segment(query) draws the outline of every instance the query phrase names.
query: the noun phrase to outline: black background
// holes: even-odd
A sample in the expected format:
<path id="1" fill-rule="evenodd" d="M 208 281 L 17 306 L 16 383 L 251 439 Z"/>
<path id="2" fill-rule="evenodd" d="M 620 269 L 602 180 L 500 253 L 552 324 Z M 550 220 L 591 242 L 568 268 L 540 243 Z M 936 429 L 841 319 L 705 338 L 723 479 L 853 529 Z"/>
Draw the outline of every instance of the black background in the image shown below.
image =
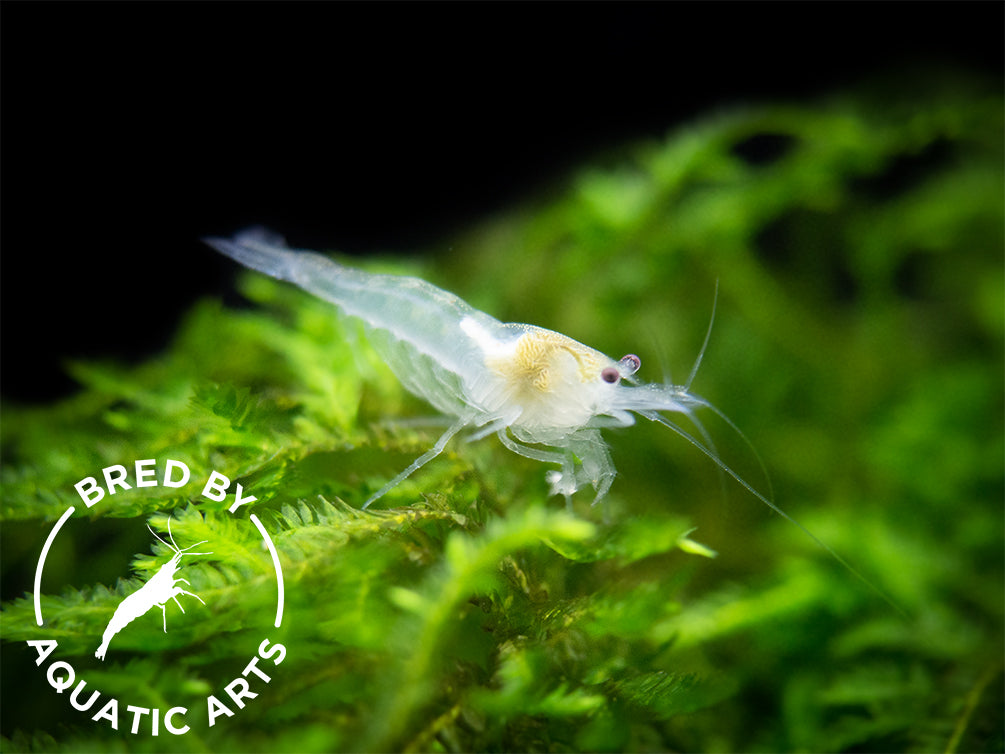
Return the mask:
<path id="1" fill-rule="evenodd" d="M 183 311 L 199 296 L 225 291 L 237 268 L 201 245 L 197 239 L 263 223 L 298 245 L 357 253 L 413 250 L 449 242 L 450 233 L 560 179 L 573 165 L 633 139 L 662 136 L 673 126 L 718 108 L 762 99 L 814 97 L 874 75 L 925 65 L 1002 72 L 1003 3 L 496 4 L 1 3 L 2 199 L 0 230 L 0 389 L 7 401 L 42 402 L 74 391 L 62 367 L 65 357 L 111 357 L 133 361 L 164 348 Z"/>

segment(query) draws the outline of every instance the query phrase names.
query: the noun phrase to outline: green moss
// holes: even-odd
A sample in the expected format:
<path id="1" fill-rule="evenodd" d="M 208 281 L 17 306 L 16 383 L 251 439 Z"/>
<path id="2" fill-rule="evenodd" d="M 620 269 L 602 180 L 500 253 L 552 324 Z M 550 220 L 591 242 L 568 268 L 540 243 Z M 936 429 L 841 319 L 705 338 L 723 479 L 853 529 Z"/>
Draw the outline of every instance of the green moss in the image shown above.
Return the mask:
<path id="1" fill-rule="evenodd" d="M 583 168 L 557 197 L 517 209 L 444 244 L 457 251 L 411 269 L 504 320 L 528 321 L 560 331 L 610 353 L 640 353 L 644 380 L 686 376 L 704 334 L 717 280 L 721 291 L 715 330 L 695 387 L 744 429 L 770 469 L 778 502 L 906 610 L 902 617 L 806 537 L 727 480 L 724 498 L 713 466 L 655 424 L 609 434 L 619 472 L 606 514 L 577 499 L 575 516 L 546 495 L 543 465 L 507 453 L 495 441 L 459 442 L 380 502 L 388 510 L 360 511 L 361 502 L 433 442 L 437 431 L 401 421 L 430 411 L 403 391 L 354 327 L 309 295 L 251 274 L 242 280 L 256 311 L 230 311 L 209 300 L 193 308 L 167 353 L 138 368 L 77 362 L 78 396 L 45 408 L 3 407 L 3 570 L 29 589 L 38 551 L 52 522 L 75 503 L 74 539 L 46 562 L 45 629 L 37 628 L 30 597 L 6 603 L 1 616 L 7 666 L 24 669 L 23 698 L 5 698 L 5 715 L 22 721 L 4 751 L 709 750 L 998 751 L 1002 749 L 1003 238 L 1002 99 L 971 81 L 891 90 L 880 86 L 809 105 L 765 105 L 708 118 L 624 153 L 613 168 Z M 271 531 L 283 564 L 287 601 L 283 627 L 269 634 L 289 649 L 260 704 L 182 737 L 153 739 L 111 731 L 69 708 L 48 686 L 24 640 L 52 638 L 95 687 L 153 705 L 199 704 L 219 678 L 238 675 L 271 619 L 274 574 L 245 518 L 253 510 Z M 184 558 L 184 576 L 206 605 L 184 596 L 185 616 L 169 602 L 167 634 L 155 609 L 119 634 L 105 664 L 92 660 L 95 642 L 118 604 L 164 563 L 166 550 L 121 562 L 121 553 L 151 551 L 142 521 L 164 532 L 168 512 L 178 541 L 210 540 L 214 555 Z M 144 458 L 184 460 L 197 480 L 217 469 L 259 499 L 235 518 L 218 503 L 161 487 L 131 490 L 84 511 L 72 485 L 109 465 Z M 756 459 L 726 425 L 709 420 L 723 457 L 758 487 L 765 486 Z"/>

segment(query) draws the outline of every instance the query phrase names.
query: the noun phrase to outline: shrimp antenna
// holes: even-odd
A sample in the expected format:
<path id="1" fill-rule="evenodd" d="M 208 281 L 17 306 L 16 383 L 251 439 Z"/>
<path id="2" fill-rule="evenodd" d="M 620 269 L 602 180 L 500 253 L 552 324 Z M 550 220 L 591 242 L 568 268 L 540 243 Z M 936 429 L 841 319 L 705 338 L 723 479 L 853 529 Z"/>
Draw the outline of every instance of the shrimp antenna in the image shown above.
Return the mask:
<path id="1" fill-rule="evenodd" d="M 213 554 L 213 552 L 195 552 L 189 553 L 188 551 L 193 548 L 208 541 L 209 540 L 203 540 L 187 547 L 179 550 L 180 553 L 185 553 L 194 555 Z"/>
<path id="2" fill-rule="evenodd" d="M 699 450 L 752 495 L 786 520 L 793 524 L 866 586 L 904 617 L 909 617 L 908 612 L 830 547 L 799 522 L 757 490 L 696 438 L 685 430 L 656 411 L 646 410 L 637 412 L 642 416 L 665 426 Z"/>
<path id="3" fill-rule="evenodd" d="M 171 550 L 178 554 L 184 553 L 193 548 L 208 541 L 204 540 L 196 543 L 185 548 L 179 548 L 171 532 L 171 516 L 169 515 L 167 524 L 169 537 L 172 544 L 166 542 L 147 524 L 148 529 L 154 537 Z M 188 553 L 195 555 L 210 554 L 214 554 L 212 551 L 205 553 Z"/>
<path id="4" fill-rule="evenodd" d="M 715 405 L 703 398 L 692 393 L 688 393 L 688 399 L 700 406 L 711 411 L 731 429 L 744 443 L 757 461 L 767 486 L 767 494 L 764 496 L 771 500 L 775 498 L 773 485 L 769 471 L 761 455 L 753 443 L 739 427 Z M 687 414 L 694 422 L 695 418 Z M 709 444 L 714 452 L 715 447 Z"/>
<path id="5" fill-rule="evenodd" d="M 645 338 L 650 352 L 655 353 L 655 358 L 658 364 L 663 383 L 672 386 L 672 377 L 670 369 L 667 362 L 665 344 L 660 336 L 650 323 L 647 323 L 644 329 L 645 333 Z"/>
<path id="6" fill-rule="evenodd" d="M 167 521 L 167 528 L 169 537 L 172 543 L 175 547 L 178 552 L 182 551 L 178 547 L 177 543 L 174 539 L 171 530 L 171 523 L 172 517 L 170 514 Z"/>
<path id="7" fill-rule="evenodd" d="M 180 551 L 173 539 L 170 535 L 170 516 L 168 522 L 169 536 L 173 544 L 169 544 L 164 540 L 150 527 L 149 523 L 146 525 L 148 529 L 155 538 L 167 547 L 176 553 L 180 552 Z"/>
<path id="8" fill-rule="evenodd" d="M 718 278 L 716 280 L 712 311 L 705 337 L 694 364 L 683 387 L 685 392 L 689 391 L 692 383 L 703 360 L 708 344 L 709 344 L 715 318 L 717 303 L 719 284 Z"/>

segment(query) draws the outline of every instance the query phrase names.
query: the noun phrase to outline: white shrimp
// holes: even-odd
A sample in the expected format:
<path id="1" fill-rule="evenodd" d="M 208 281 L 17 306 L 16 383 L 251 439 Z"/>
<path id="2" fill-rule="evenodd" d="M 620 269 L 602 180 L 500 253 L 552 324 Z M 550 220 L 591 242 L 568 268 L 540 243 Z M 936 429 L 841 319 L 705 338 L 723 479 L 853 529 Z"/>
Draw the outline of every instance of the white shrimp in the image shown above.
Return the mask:
<path id="1" fill-rule="evenodd" d="M 344 266 L 316 252 L 289 249 L 281 239 L 257 228 L 238 234 L 234 239 L 206 238 L 211 246 L 245 265 L 293 284 L 336 305 L 346 314 L 362 320 L 372 345 L 407 389 L 456 419 L 435 443 L 363 505 L 365 509 L 442 451 L 448 440 L 463 428 L 476 428 L 471 440 L 494 434 L 513 452 L 561 467 L 547 474 L 553 495 L 564 495 L 568 503 L 575 492 L 588 484 L 596 491 L 595 504 L 602 500 L 614 482 L 615 470 L 600 428 L 634 424 L 632 412 L 666 426 L 691 443 L 762 502 L 779 510 L 731 469 L 715 451 L 692 412 L 697 408 L 718 409 L 688 390 L 701 359 L 700 355 L 684 385 L 638 384 L 633 377 L 641 362 L 631 353 L 617 361 L 562 334 L 534 326 L 500 322 L 416 277 L 370 273 Z M 661 414 L 660 410 L 685 414 L 707 441 L 701 441 Z"/>
<path id="2" fill-rule="evenodd" d="M 207 541 L 201 541 L 183 549 L 179 549 L 171 533 L 169 516 L 168 521 L 168 532 L 171 544 L 166 543 L 147 525 L 154 537 L 174 551 L 174 555 L 141 588 L 125 597 L 118 605 L 102 636 L 102 642 L 94 655 L 99 659 L 104 659 L 111 639 L 131 622 L 156 606 L 161 608 L 163 616 L 163 629 L 166 634 L 166 602 L 171 599 L 185 612 L 177 598 L 181 593 L 192 596 L 205 605 L 205 602 L 197 595 L 176 585 L 180 583 L 190 584 L 186 579 L 174 577 L 180 566 L 180 560 L 183 554 L 200 555 L 213 553 L 188 553 L 191 549 Z"/>
<path id="3" fill-rule="evenodd" d="M 362 320 L 371 344 L 409 391 L 456 419 L 431 448 L 365 502 L 364 509 L 440 453 L 452 437 L 465 428 L 476 428 L 472 440 L 495 434 L 505 447 L 523 456 L 561 467 L 546 474 L 553 494 L 563 494 L 568 502 L 576 491 L 589 483 L 595 489 L 595 504 L 606 496 L 616 472 L 600 429 L 634 425 L 634 413 L 670 428 L 708 456 L 714 463 L 769 506 L 776 507 L 724 463 L 713 449 L 659 413 L 665 411 L 685 414 L 704 433 L 692 412 L 699 407 L 719 411 L 688 389 L 701 360 L 700 355 L 685 385 L 638 384 L 633 376 L 640 366 L 640 359 L 631 353 L 617 361 L 560 333 L 527 324 L 502 323 L 447 292 L 417 278 L 367 273 L 341 265 L 317 253 L 288 249 L 282 239 L 255 228 L 230 239 L 210 238 L 205 241 L 222 253 L 251 268 L 296 285 L 338 306 L 344 313 Z"/>
<path id="4" fill-rule="evenodd" d="M 372 345 L 408 390 L 456 420 L 428 450 L 364 502 L 364 509 L 442 452 L 449 440 L 464 428 L 476 428 L 472 441 L 495 433 L 504 446 L 520 455 L 560 467 L 545 474 L 553 494 L 563 494 L 570 508 L 572 494 L 589 483 L 595 491 L 594 505 L 608 493 L 616 472 L 600 429 L 631 426 L 635 421 L 633 413 L 665 426 L 690 443 L 751 494 L 792 523 L 872 589 L 889 599 L 835 552 L 722 461 L 693 411 L 707 407 L 740 432 L 720 411 L 689 390 L 710 337 L 711 325 L 690 376 L 683 385 L 638 383 L 633 376 L 640 367 L 639 357 L 629 354 L 617 361 L 560 333 L 527 324 L 502 323 L 447 292 L 417 278 L 369 273 L 346 267 L 316 253 L 289 249 L 282 239 L 256 228 L 237 235 L 233 240 L 210 238 L 205 241 L 218 251 L 255 270 L 295 284 L 362 321 Z M 695 437 L 660 412 L 682 413 L 697 427 L 702 439 Z"/>

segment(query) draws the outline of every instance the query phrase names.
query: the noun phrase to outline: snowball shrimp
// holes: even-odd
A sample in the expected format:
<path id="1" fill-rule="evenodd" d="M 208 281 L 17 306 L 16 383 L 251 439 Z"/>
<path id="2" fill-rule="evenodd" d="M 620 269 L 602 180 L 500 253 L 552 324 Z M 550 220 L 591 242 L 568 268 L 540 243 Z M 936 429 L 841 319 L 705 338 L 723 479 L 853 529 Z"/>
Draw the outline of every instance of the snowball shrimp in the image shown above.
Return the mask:
<path id="1" fill-rule="evenodd" d="M 636 415 L 665 426 L 701 452 L 753 496 L 793 524 L 873 590 L 880 591 L 835 552 L 727 465 L 719 456 L 694 411 L 707 408 L 740 432 L 717 408 L 689 390 L 711 335 L 711 324 L 690 375 L 683 385 L 638 382 L 634 376 L 642 364 L 633 353 L 617 360 L 557 332 L 528 324 L 504 323 L 474 308 L 454 295 L 418 278 L 368 273 L 344 266 L 312 251 L 289 249 L 282 239 L 256 227 L 231 239 L 205 238 L 208 245 L 248 267 L 297 286 L 335 305 L 346 315 L 361 320 L 370 343 L 406 388 L 455 420 L 431 447 L 369 498 L 362 507 L 368 507 L 442 452 L 449 441 L 462 430 L 471 429 L 470 441 L 493 435 L 512 452 L 559 468 L 545 473 L 553 495 L 562 494 L 570 508 L 573 494 L 589 484 L 595 490 L 594 505 L 605 498 L 617 474 L 601 429 L 634 425 Z M 700 439 L 663 414 L 681 414 L 697 427 Z"/>
<path id="2" fill-rule="evenodd" d="M 707 446 L 660 414 L 661 410 L 691 415 L 694 409 L 710 405 L 683 386 L 657 384 L 637 385 L 634 377 L 641 360 L 631 353 L 617 361 L 560 333 L 527 324 L 503 323 L 425 281 L 411 277 L 371 274 L 343 266 L 314 252 L 290 250 L 281 240 L 256 228 L 232 239 L 205 239 L 213 248 L 251 268 L 297 285 L 363 322 L 370 343 L 407 389 L 455 420 L 434 445 L 365 502 L 366 508 L 443 451 L 449 440 L 462 430 L 473 429 L 472 441 L 495 434 L 505 447 L 517 454 L 560 467 L 546 474 L 553 494 L 562 494 L 568 503 L 574 493 L 588 484 L 594 488 L 596 504 L 607 495 L 616 471 L 600 428 L 631 426 L 635 420 L 632 412 L 669 427 L 710 456 L 722 468 L 738 479 Z"/>
<path id="3" fill-rule="evenodd" d="M 102 636 L 102 641 L 94 656 L 100 659 L 104 659 L 112 638 L 137 618 L 145 614 L 155 606 L 160 607 L 163 615 L 163 629 L 166 634 L 166 603 L 171 598 L 184 613 L 185 611 L 176 596 L 183 594 L 194 597 L 205 605 L 204 601 L 197 595 L 178 586 L 178 583 L 190 584 L 186 579 L 174 577 L 180 567 L 180 561 L 183 554 L 200 555 L 213 553 L 190 553 L 191 549 L 206 542 L 202 541 L 183 549 L 178 547 L 171 533 L 169 517 L 168 522 L 168 534 L 171 544 L 166 542 L 147 526 L 155 538 L 175 553 L 139 590 L 126 596 L 118 605 Z"/>

